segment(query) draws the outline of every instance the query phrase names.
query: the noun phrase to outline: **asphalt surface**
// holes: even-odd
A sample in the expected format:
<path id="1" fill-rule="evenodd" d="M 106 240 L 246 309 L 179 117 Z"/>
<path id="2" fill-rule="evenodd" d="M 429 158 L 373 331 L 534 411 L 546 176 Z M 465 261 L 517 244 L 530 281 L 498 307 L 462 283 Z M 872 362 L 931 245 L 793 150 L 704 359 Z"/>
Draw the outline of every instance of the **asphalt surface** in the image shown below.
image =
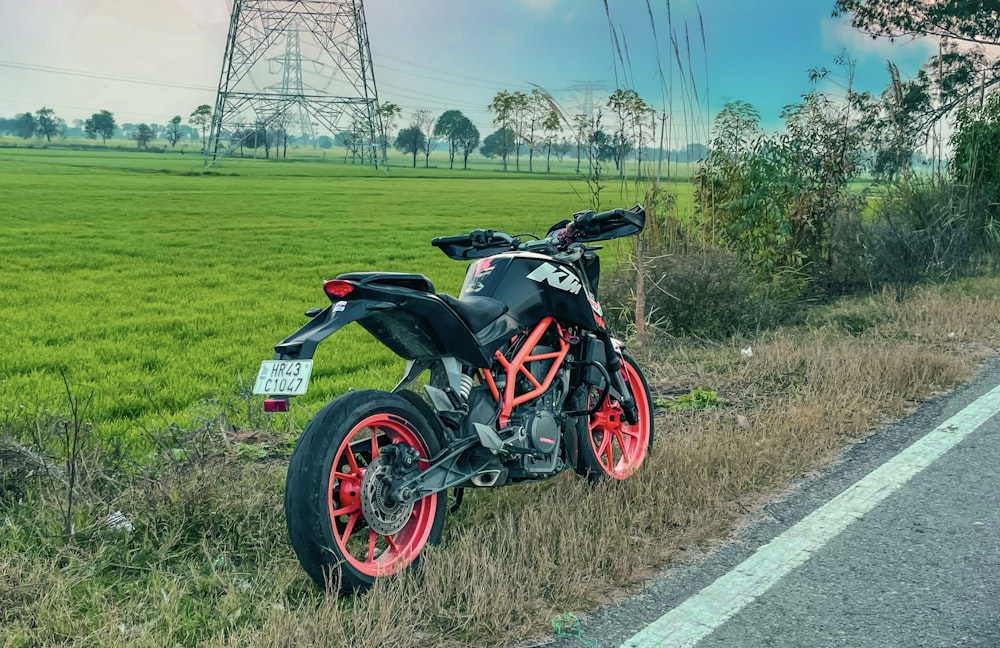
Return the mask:
<path id="1" fill-rule="evenodd" d="M 806 561 L 696 644 L 705 648 L 736 647 L 1000 647 L 1000 447 L 1000 417 L 995 416 L 824 545 Z M 913 415 L 851 447 L 818 477 L 797 482 L 780 501 L 770 504 L 738 537 L 695 564 L 672 567 L 618 606 L 601 609 L 566 634 L 537 641 L 536 645 L 557 648 L 609 648 L 621 646 L 645 627 L 713 583 L 799 521 L 847 489 L 1000 383 L 1000 362 L 992 362 L 968 386 L 922 405 Z"/>

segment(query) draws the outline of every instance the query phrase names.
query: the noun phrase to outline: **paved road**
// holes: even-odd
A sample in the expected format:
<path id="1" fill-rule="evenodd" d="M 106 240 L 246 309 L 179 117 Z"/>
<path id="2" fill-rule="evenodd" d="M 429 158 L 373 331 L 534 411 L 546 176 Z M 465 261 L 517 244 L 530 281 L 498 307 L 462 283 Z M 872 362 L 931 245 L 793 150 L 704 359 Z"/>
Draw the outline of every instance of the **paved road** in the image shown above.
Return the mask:
<path id="1" fill-rule="evenodd" d="M 1000 417 L 991 416 L 1000 406 L 1000 363 L 992 363 L 970 386 L 921 407 L 914 415 L 855 446 L 819 478 L 802 482 L 783 501 L 767 506 L 764 515 L 736 540 L 698 564 L 674 568 L 621 606 L 605 609 L 584 621 L 578 637 L 564 637 L 542 644 L 556 648 L 696 645 L 702 648 L 743 647 L 1000 647 Z M 913 469 L 915 452 L 933 442 L 966 425 L 959 442 L 945 440 L 949 449 Z M 867 513 L 846 516 L 831 500 L 840 500 L 867 486 L 864 496 L 877 503 Z M 802 528 L 820 529 L 821 541 L 805 547 L 798 562 L 789 559 L 788 545 L 801 546 Z M 695 639 L 663 639 L 684 634 L 671 624 L 697 617 Z M 916 473 L 890 488 L 883 482 L 908 471 Z M 761 563 L 774 567 L 771 576 L 750 575 Z M 721 608 L 730 610 L 714 621 L 701 617 Z M 756 581 L 774 581 L 754 590 Z M 750 595 L 739 589 L 750 582 Z"/>

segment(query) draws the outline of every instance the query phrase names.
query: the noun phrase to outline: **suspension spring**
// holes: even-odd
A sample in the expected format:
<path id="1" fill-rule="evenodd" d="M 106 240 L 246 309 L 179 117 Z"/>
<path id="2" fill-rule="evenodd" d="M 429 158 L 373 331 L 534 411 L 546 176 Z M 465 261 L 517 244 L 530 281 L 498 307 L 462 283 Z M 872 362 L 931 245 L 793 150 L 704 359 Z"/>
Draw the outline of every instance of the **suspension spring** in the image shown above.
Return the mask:
<path id="1" fill-rule="evenodd" d="M 460 395 L 463 401 L 468 399 L 474 384 L 472 376 L 463 373 L 460 379 Z"/>

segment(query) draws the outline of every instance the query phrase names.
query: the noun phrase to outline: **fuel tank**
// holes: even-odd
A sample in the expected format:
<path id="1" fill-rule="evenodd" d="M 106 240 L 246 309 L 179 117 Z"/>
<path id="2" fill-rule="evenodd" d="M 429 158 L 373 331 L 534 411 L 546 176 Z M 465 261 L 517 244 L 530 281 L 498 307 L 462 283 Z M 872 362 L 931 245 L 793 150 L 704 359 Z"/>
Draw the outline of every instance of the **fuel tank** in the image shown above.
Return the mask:
<path id="1" fill-rule="evenodd" d="M 493 331 L 483 331 L 480 336 L 481 343 L 489 342 L 482 337 L 498 339 L 520 328 L 531 327 L 547 316 L 552 316 L 565 325 L 575 325 L 590 330 L 604 329 L 600 308 L 590 291 L 588 283 L 573 265 L 561 262 L 544 255 L 530 252 L 510 252 L 482 259 L 469 266 L 460 297 L 475 296 L 491 297 L 508 305 L 509 311 L 505 317 L 506 327 L 499 322 Z"/>

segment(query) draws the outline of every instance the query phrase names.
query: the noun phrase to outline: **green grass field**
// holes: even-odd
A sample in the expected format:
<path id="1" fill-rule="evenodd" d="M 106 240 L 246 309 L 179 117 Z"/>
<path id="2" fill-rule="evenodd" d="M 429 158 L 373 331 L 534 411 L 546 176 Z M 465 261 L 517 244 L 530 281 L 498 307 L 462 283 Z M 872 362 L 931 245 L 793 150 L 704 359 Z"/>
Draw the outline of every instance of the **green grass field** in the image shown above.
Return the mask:
<path id="1" fill-rule="evenodd" d="M 13 478 L 0 480 L 0 646 L 394 646 L 408 648 L 518 645 L 552 636 L 554 621 L 610 601 L 669 561 L 691 559 L 693 549 L 712 545 L 765 500 L 928 396 L 959 384 L 1000 347 L 1000 286 L 994 277 L 916 291 L 902 304 L 888 294 L 859 296 L 810 310 L 806 325 L 721 344 L 638 348 L 654 391 L 666 400 L 699 388 L 718 393 L 718 407 L 657 412 L 655 445 L 642 470 L 625 482 L 592 487 L 569 473 L 541 484 L 475 491 L 448 521 L 441 545 L 427 549 L 421 568 L 381 584 L 361 598 L 323 596 L 301 569 L 287 541 L 282 504 L 286 460 L 263 445 L 279 435 L 255 431 L 266 423 L 255 400 L 244 400 L 245 384 L 275 342 L 305 321 L 301 311 L 326 301 L 319 281 L 348 270 L 380 269 L 424 272 L 444 291 L 457 291 L 465 269 L 428 245 L 430 237 L 484 227 L 541 233 L 554 221 L 587 206 L 588 188 L 570 173 L 528 177 L 485 167 L 467 173 L 394 167 L 389 175 L 328 160 L 277 162 L 228 160 L 206 175 L 195 155 L 0 148 L 0 465 Z M 63 374 L 103 438 L 125 441 L 136 454 L 148 450 L 147 433 L 222 415 L 242 430 L 216 424 L 203 438 L 194 432 L 180 440 L 188 460 L 158 452 L 138 471 L 112 453 L 65 462 L 56 446 L 45 465 L 5 463 L 4 434 L 62 431 L 45 413 L 68 416 Z M 403 365 L 359 330 L 341 332 L 321 346 L 313 390 L 297 402 L 291 425 L 302 424 L 322 403 L 350 386 L 388 387 Z M 608 184 L 602 206 L 627 205 L 637 197 L 635 188 Z M 690 185 L 680 185 L 679 216 L 690 214 Z M 116 511 L 134 526 L 127 532 L 106 523 Z M 76 491 L 64 480 L 71 464 L 81 469 Z M 608 248 L 604 263 L 615 263 L 616 249 Z"/>
<path id="2" fill-rule="evenodd" d="M 476 227 L 543 234 L 550 224 L 588 206 L 587 185 L 571 174 L 529 175 L 478 169 L 470 172 L 392 167 L 388 174 L 366 167 L 336 163 L 227 159 L 205 173 L 201 158 L 192 155 L 0 148 L 0 319 L 3 323 L 0 363 L 1 410 L 65 411 L 64 375 L 85 404 L 84 418 L 99 422 L 103 433 L 131 442 L 171 423 L 190 425 L 212 402 L 242 399 L 261 359 L 270 358 L 272 345 L 304 323 L 303 310 L 326 302 L 320 282 L 343 272 L 361 270 L 417 271 L 429 276 L 441 292 L 456 292 L 465 270 L 428 244 L 433 236 L 461 233 Z M 310 394 L 295 401 L 293 417 L 300 424 L 325 401 L 351 387 L 390 387 L 399 376 L 403 364 L 356 326 L 321 345 Z M 636 188 L 611 185 L 602 194 L 604 208 L 636 201 Z"/>

